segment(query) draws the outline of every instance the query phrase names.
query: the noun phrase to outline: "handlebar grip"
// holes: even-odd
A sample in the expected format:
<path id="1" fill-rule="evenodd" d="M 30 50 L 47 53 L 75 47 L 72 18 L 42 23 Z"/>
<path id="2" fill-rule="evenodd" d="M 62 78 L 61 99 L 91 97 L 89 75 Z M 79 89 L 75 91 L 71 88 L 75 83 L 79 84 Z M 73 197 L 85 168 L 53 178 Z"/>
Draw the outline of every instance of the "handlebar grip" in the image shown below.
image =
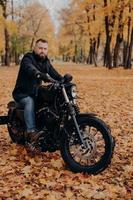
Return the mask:
<path id="1" fill-rule="evenodd" d="M 46 75 L 46 76 L 49 81 L 53 83 L 58 82 L 56 80 L 51 77 L 47 72 Z"/>

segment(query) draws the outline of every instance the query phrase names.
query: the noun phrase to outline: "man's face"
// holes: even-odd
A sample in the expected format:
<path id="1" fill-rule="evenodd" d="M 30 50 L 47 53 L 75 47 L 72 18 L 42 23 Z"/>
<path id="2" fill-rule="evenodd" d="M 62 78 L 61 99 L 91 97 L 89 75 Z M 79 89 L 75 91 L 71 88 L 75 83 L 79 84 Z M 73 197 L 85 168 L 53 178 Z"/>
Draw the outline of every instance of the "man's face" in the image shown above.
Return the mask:
<path id="1" fill-rule="evenodd" d="M 36 54 L 40 56 L 40 58 L 45 58 L 47 56 L 48 52 L 48 43 L 44 43 L 40 41 L 39 42 L 35 44 L 35 46 L 34 50 Z"/>

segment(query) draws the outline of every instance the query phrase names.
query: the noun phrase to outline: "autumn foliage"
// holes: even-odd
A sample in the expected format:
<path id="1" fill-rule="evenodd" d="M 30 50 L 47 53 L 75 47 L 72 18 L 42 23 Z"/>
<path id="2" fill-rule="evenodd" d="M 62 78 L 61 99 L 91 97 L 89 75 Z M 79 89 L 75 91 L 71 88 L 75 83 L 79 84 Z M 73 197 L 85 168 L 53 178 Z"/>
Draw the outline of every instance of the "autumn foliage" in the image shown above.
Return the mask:
<path id="1" fill-rule="evenodd" d="M 83 62 L 97 66 L 101 64 L 109 68 L 116 67 L 120 65 L 126 68 L 131 68 L 131 63 L 133 44 L 133 1 L 131 0 L 76 0 L 72 0 L 69 8 L 63 10 L 60 17 L 62 24 L 60 31 L 60 55 L 62 55 L 64 60 L 71 60 L 77 63 Z"/>
<path id="2" fill-rule="evenodd" d="M 77 63 L 85 63 L 97 66 L 105 66 L 110 69 L 120 66 L 122 66 L 126 69 L 130 69 L 132 67 L 133 49 L 133 0 L 69 0 L 69 6 L 61 11 L 59 17 L 60 28 L 57 34 L 49 11 L 48 9 L 36 0 L 22 0 L 15 4 L 15 0 L 0 0 L 0 51 L 1 63 L 5 65 L 10 65 L 10 63 L 14 62 L 18 64 L 20 57 L 28 50 L 32 50 L 35 40 L 41 37 L 45 38 L 49 41 L 50 51 L 50 55 L 55 58 L 61 59 L 64 61 L 71 61 Z"/>
<path id="3" fill-rule="evenodd" d="M 133 153 L 133 97 L 132 93 L 133 89 L 133 70 L 129 70 L 126 71 L 120 68 L 112 71 L 108 70 L 105 68 L 93 68 L 74 64 L 71 66 L 67 64 L 62 65 L 58 65 L 57 69 L 63 74 L 69 71 L 74 76 L 74 80 L 78 87 L 79 104 L 82 112 L 94 112 L 108 124 L 111 128 L 112 134 L 116 140 L 116 145 L 114 155 L 112 162 L 108 168 L 100 174 L 95 176 L 91 175 L 76 174 L 71 172 L 63 162 L 58 151 L 54 153 L 42 153 L 30 154 L 23 146 L 17 145 L 12 143 L 9 137 L 6 126 L 0 126 L 0 200 L 11 199 L 19 199 L 33 200 L 37 199 L 56 200 L 64 199 L 69 200 L 100 199 L 124 199 L 131 200 L 133 196 L 132 187 L 133 189 L 133 159 L 132 161 Z M 17 67 L 5 67 L 0 69 L 0 115 L 7 115 L 7 104 L 12 98 L 11 93 L 14 86 L 18 70 Z"/>
<path id="4" fill-rule="evenodd" d="M 14 63 L 18 64 L 21 56 L 27 51 L 28 51 L 32 50 L 36 39 L 41 38 L 41 37 L 47 39 L 49 42 L 49 46 L 53 46 L 54 47 L 49 49 L 49 54 L 55 54 L 56 49 L 54 31 L 54 26 L 49 13 L 49 12 L 44 5 L 43 7 L 38 1 L 20 1 L 16 4 L 14 0 L 10 1 L 5 0 L 1 0 L 0 3 L 0 28 L 1 26 L 0 33 L 0 62 L 4 65 L 10 65 L 10 63 Z M 14 4 L 11 4 L 11 2 L 14 2 Z"/>

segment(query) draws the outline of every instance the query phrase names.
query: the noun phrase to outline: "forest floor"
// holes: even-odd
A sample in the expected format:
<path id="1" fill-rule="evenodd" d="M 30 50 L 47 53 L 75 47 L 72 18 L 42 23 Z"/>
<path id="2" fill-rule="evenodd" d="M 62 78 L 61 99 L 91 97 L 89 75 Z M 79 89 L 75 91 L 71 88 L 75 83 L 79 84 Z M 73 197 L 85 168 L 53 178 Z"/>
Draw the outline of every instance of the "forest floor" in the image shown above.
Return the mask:
<path id="1" fill-rule="evenodd" d="M 57 69 L 63 74 L 68 72 L 73 74 L 74 80 L 77 84 L 78 90 L 78 96 L 80 96 L 79 105 L 82 112 L 94 112 L 111 127 L 112 134 L 116 140 L 116 145 L 114 155 L 111 163 L 107 169 L 98 175 L 84 175 L 79 173 L 75 174 L 65 168 L 65 165 L 60 156 L 60 152 L 50 153 L 40 153 L 33 156 L 27 152 L 23 146 L 17 145 L 12 143 L 7 131 L 6 125 L 0 126 L 0 200 L 21 200 L 25 199 L 30 200 L 58 200 L 62 199 L 71 200 L 98 199 L 102 200 L 107 199 L 124 199 L 129 200 L 133 199 L 133 70 L 124 70 L 121 68 L 110 70 L 102 67 L 98 68 L 95 68 L 79 65 L 62 64 L 64 65 L 57 65 Z M 7 103 L 12 99 L 11 95 L 15 82 L 18 70 L 18 67 L 0 67 L 0 115 L 7 115 Z"/>

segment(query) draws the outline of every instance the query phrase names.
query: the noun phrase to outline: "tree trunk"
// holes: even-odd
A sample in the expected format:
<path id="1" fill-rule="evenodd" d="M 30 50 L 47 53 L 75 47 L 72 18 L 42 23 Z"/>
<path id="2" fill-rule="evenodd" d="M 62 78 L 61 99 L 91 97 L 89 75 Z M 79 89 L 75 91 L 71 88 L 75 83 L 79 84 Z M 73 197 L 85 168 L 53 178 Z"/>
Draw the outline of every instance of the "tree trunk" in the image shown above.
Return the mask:
<path id="1" fill-rule="evenodd" d="M 101 34 L 99 32 L 98 36 L 97 41 L 96 54 L 97 55 L 98 55 L 98 51 L 100 44 L 100 40 Z"/>
<path id="2" fill-rule="evenodd" d="M 126 70 L 127 57 L 127 55 L 129 43 L 128 41 L 123 41 L 123 65 Z"/>
<path id="3" fill-rule="evenodd" d="M 122 39 L 119 33 L 118 33 L 115 46 L 114 51 L 113 63 L 113 67 L 118 67 L 118 59 L 119 53 L 120 45 L 122 41 Z"/>
<path id="4" fill-rule="evenodd" d="M 10 64 L 10 44 L 9 46 L 10 40 L 10 36 L 7 28 L 5 24 L 4 32 L 5 38 L 5 54 L 4 58 L 5 56 L 4 60 L 4 64 L 7 66 L 11 65 Z M 2 8 L 3 14 L 3 16 L 6 22 L 7 19 L 7 0 L 1 0 L 0 3 L 0 4 Z"/>
<path id="5" fill-rule="evenodd" d="M 97 66 L 97 62 L 96 59 L 97 61 L 96 56 L 96 41 L 94 37 L 93 41 L 91 38 L 90 41 L 90 45 L 89 54 L 87 60 L 87 64 L 95 64 L 93 65 Z"/>
<path id="6" fill-rule="evenodd" d="M 11 11 L 12 21 L 14 21 L 14 0 L 11 0 Z"/>
<path id="7" fill-rule="evenodd" d="M 131 16 L 129 16 L 128 19 L 128 28 L 127 33 L 128 31 L 127 36 L 127 41 L 124 41 L 123 54 L 123 65 L 126 70 L 127 66 L 127 62 L 128 56 L 130 39 L 131 27 Z M 129 1 L 129 12 L 131 15 L 131 5 Z"/>
<path id="8" fill-rule="evenodd" d="M 124 26 L 122 21 L 123 17 L 124 4 L 123 0 L 121 0 L 120 3 L 120 12 L 119 17 L 118 21 L 119 19 L 118 26 L 118 31 L 116 39 L 116 42 L 114 50 L 113 62 L 113 66 L 116 67 L 118 66 L 118 59 L 119 53 L 120 45 L 123 40 L 123 26 Z"/>
<path id="9" fill-rule="evenodd" d="M 133 43 L 133 28 L 132 26 L 131 36 L 129 48 L 127 61 L 127 65 L 126 65 L 128 69 L 131 69 L 132 65 L 132 57 Z"/>
<path id="10" fill-rule="evenodd" d="M 92 53 L 93 62 L 96 67 L 97 67 L 97 59 L 96 46 L 97 46 L 95 38 L 93 40 Z"/>
<path id="11" fill-rule="evenodd" d="M 93 43 L 92 45 L 92 39 L 90 39 L 90 46 L 88 58 L 88 64 L 93 64 L 93 45 L 92 47 Z"/>
<path id="12" fill-rule="evenodd" d="M 108 67 L 110 70 L 112 67 L 112 59 L 110 47 L 111 40 L 111 36 L 109 28 L 109 16 L 107 16 L 109 15 L 105 16 L 105 23 L 106 37 L 106 41 L 104 55 L 104 66 Z M 104 7 L 107 7 L 107 0 L 104 0 Z"/>
<path id="13" fill-rule="evenodd" d="M 71 60 L 75 63 L 79 62 L 78 61 L 77 55 L 78 49 L 78 47 L 75 41 L 74 49 L 74 53 L 73 60 Z"/>
<path id="14" fill-rule="evenodd" d="M 106 33 L 106 41 L 104 55 L 104 64 L 107 68 L 111 69 L 112 67 L 112 59 L 111 52 L 110 48 L 111 38 L 109 31 L 109 27 L 108 16 L 106 16 L 105 19 Z"/>
<path id="15" fill-rule="evenodd" d="M 31 51 L 33 48 L 34 43 L 35 39 L 35 37 L 32 37 L 32 38 L 30 46 Z"/>
<path id="16" fill-rule="evenodd" d="M 10 66 L 10 44 L 9 46 L 10 38 L 9 33 L 6 27 L 5 28 L 5 32 L 4 30 L 5 36 L 5 64 L 6 66 Z"/>
<path id="17" fill-rule="evenodd" d="M 90 34 L 90 47 L 88 56 L 87 61 L 88 64 L 93 64 L 93 62 L 95 66 L 97 66 L 96 57 L 97 56 L 96 51 L 96 42 L 97 44 L 95 37 L 92 37 L 90 33 L 89 36 Z M 90 32 L 90 19 L 89 12 L 89 8 L 86 8 L 87 17 L 88 27 L 88 32 Z M 95 2 L 93 5 L 93 21 L 97 20 L 96 19 L 95 14 L 96 11 L 95 10 L 96 5 L 95 7 Z"/>

